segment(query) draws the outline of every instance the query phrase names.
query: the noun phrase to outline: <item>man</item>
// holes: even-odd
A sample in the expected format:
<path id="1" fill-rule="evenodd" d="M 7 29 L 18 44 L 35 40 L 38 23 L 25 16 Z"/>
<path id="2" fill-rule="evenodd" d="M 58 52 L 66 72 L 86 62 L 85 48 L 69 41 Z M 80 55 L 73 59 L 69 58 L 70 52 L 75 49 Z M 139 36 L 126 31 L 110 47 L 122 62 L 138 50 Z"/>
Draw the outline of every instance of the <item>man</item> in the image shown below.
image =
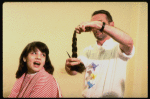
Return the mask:
<path id="1" fill-rule="evenodd" d="M 75 29 L 77 33 L 93 31 L 94 35 L 97 40 L 96 44 L 90 46 L 85 48 L 78 58 L 68 58 L 66 61 L 65 68 L 68 74 L 72 75 L 76 75 L 78 71 L 72 71 L 70 70 L 71 66 L 74 66 L 83 63 L 86 69 L 85 78 L 85 86 L 82 94 L 83 94 L 84 97 L 123 97 L 125 88 L 126 70 L 126 66 L 127 62 L 134 54 L 134 50 L 133 41 L 131 37 L 124 32 L 114 26 L 114 23 L 111 16 L 109 12 L 104 10 L 98 10 L 100 11 L 95 11 L 92 15 L 91 21 L 82 23 L 78 26 Z"/>

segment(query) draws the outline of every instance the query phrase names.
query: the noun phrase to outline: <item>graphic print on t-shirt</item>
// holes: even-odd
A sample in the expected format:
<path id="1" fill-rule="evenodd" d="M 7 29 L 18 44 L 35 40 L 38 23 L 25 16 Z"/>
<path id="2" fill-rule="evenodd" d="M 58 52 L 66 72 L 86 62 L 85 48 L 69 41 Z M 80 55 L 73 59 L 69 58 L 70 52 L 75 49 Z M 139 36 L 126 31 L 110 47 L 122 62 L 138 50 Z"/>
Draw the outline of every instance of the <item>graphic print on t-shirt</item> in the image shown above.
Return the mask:
<path id="1" fill-rule="evenodd" d="M 95 82 L 96 74 L 94 73 L 96 68 L 98 68 L 96 67 L 100 65 L 99 64 L 97 65 L 93 62 L 92 62 L 89 67 L 89 71 L 87 71 L 88 75 L 86 78 L 87 82 L 87 83 L 89 87 L 88 86 L 89 89 L 95 85 Z"/>

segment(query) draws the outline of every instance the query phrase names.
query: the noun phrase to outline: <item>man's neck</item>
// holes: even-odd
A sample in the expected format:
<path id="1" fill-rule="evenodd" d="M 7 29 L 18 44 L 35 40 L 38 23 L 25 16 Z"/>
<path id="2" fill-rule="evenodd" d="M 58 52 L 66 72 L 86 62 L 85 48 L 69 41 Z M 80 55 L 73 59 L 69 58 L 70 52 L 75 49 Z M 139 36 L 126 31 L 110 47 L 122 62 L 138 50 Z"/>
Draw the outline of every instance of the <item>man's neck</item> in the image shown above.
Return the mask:
<path id="1" fill-rule="evenodd" d="M 112 37 L 107 36 L 105 39 L 101 40 L 97 40 L 97 44 L 101 46 L 102 46 L 105 41 L 110 39 Z"/>

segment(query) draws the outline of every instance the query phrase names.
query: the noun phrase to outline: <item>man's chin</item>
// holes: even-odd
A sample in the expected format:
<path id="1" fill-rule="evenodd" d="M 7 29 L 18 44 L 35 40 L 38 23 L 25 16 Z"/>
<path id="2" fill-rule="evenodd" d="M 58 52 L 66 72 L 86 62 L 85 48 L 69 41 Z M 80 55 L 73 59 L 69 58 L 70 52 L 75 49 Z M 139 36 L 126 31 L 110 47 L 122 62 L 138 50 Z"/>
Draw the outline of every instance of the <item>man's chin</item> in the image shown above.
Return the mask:
<path id="1" fill-rule="evenodd" d="M 99 40 L 104 40 L 106 38 L 104 37 L 96 37 L 98 41 Z"/>
<path id="2" fill-rule="evenodd" d="M 99 40 L 104 40 L 107 36 L 103 34 L 95 37 Z"/>

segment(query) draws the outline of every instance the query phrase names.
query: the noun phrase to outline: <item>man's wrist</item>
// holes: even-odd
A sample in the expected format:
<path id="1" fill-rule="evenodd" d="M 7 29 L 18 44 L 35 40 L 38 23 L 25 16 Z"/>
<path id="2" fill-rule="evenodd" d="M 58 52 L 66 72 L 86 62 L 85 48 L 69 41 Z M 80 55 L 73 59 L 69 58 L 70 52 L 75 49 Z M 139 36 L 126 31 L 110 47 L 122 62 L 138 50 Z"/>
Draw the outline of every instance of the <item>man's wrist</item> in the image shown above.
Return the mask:
<path id="1" fill-rule="evenodd" d="M 105 27 L 105 22 L 101 22 L 103 23 L 102 26 L 102 28 L 98 31 L 102 32 L 103 32 L 103 31 Z"/>

